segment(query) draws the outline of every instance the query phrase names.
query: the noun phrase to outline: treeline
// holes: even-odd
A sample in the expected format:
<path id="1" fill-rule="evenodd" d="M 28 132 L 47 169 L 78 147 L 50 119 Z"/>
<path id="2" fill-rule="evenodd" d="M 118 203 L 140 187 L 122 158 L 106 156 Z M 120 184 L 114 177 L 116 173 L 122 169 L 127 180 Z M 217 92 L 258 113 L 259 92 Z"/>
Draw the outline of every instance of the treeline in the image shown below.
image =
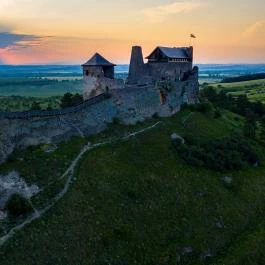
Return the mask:
<path id="1" fill-rule="evenodd" d="M 260 73 L 258 74 L 245 75 L 241 76 L 235 77 L 224 78 L 221 82 L 222 83 L 231 83 L 235 82 L 250 81 L 262 79 L 265 79 L 265 73 Z"/>
<path id="2" fill-rule="evenodd" d="M 9 86 L 21 86 L 30 85 L 39 86 L 50 85 L 60 82 L 57 80 L 37 78 L 1 78 L 0 81 L 0 87 Z"/>
<path id="3" fill-rule="evenodd" d="M 71 107 L 76 106 L 83 103 L 83 98 L 80 94 L 76 93 L 76 94 L 67 93 L 61 98 L 60 103 L 60 107 L 63 109 Z M 31 106 L 30 110 L 34 110 L 34 111 L 38 110 L 42 110 L 42 109 L 39 102 L 35 101 L 34 101 Z M 47 110 L 52 110 L 51 104 L 49 104 L 47 108 Z"/>
<path id="4" fill-rule="evenodd" d="M 79 79 L 75 79 L 71 80 L 71 79 L 60 80 L 56 79 L 40 78 L 1 78 L 0 81 L 0 87 L 11 86 L 43 86 L 52 85 L 60 83 L 64 83 L 80 81 L 81 82 Z"/>
<path id="5" fill-rule="evenodd" d="M 216 106 L 220 108 L 223 108 L 243 116 L 247 116 L 251 114 L 255 118 L 253 119 L 258 119 L 262 118 L 265 114 L 265 106 L 263 103 L 256 101 L 258 102 L 251 102 L 247 97 L 245 94 L 239 95 L 238 97 L 234 97 L 226 92 L 222 90 L 218 92 L 212 87 L 210 86 L 205 88 L 200 91 L 200 95 L 203 100 L 205 99 L 211 102 Z"/>

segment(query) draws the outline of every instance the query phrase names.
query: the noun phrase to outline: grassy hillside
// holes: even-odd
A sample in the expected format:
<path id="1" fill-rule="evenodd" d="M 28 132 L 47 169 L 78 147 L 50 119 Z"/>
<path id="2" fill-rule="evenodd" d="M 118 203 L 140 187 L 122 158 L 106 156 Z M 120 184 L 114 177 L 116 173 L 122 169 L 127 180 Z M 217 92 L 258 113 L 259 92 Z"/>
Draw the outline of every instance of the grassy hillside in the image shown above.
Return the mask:
<path id="1" fill-rule="evenodd" d="M 242 136 L 243 118 L 229 112 L 223 112 L 221 117 L 215 120 L 211 115 L 185 110 L 171 118 L 151 120 L 143 124 L 132 126 L 112 125 L 108 131 L 88 139 L 93 143 L 116 139 L 131 132 L 140 130 L 157 122 L 162 121 L 159 125 L 126 141 L 119 140 L 86 153 L 75 171 L 75 181 L 66 195 L 49 211 L 40 219 L 15 234 L 0 251 L 1 265 L 14 264 L 26 265 L 35 264 L 111 264 L 115 265 L 136 264 L 142 265 L 161 264 L 224 264 L 228 265 L 249 264 L 264 264 L 265 206 L 264 148 L 253 140 L 252 145 L 260 155 L 263 162 L 258 168 L 250 166 L 241 171 L 215 172 L 205 168 L 189 166 L 179 157 L 172 143 L 170 135 L 175 132 L 182 136 L 196 136 L 203 142 L 231 135 Z M 36 183 L 42 188 L 59 177 L 84 143 L 84 139 L 75 138 L 68 145 L 62 143 L 54 153 L 44 154 L 41 147 L 14 154 L 7 164 L 0 167 L 1 174 L 14 168 L 23 173 L 29 183 Z M 41 208 L 47 199 L 53 195 L 54 191 L 32 199 L 34 207 Z M 232 178 L 233 186 L 227 186 L 223 180 L 224 176 Z M 55 182 L 53 189 L 57 190 L 63 188 Z"/>
<path id="2" fill-rule="evenodd" d="M 265 79 L 260 79 L 262 80 L 257 80 L 241 82 L 227 83 L 223 83 L 211 84 L 211 85 L 219 90 L 223 90 L 234 96 L 236 96 L 244 94 L 252 101 L 260 101 L 264 103 L 265 103 Z"/>

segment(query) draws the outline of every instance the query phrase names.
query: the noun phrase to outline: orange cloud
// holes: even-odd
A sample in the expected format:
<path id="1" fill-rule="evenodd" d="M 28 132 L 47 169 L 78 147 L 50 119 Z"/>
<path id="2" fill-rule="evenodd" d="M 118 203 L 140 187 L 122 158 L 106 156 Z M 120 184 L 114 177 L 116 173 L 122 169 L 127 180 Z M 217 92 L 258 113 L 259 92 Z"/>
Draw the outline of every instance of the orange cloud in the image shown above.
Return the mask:
<path id="1" fill-rule="evenodd" d="M 174 14 L 183 13 L 187 13 L 197 9 L 201 8 L 207 4 L 204 2 L 192 0 L 193 1 L 178 1 L 170 4 L 162 5 L 145 9 L 143 12 L 146 15 L 150 22 L 159 22 L 163 21 L 166 16 Z"/>
<path id="2" fill-rule="evenodd" d="M 261 32 L 265 33 L 265 20 L 260 20 L 262 21 L 258 21 L 253 24 L 247 28 L 243 34 L 244 37 L 250 37 L 254 35 L 259 34 Z"/>

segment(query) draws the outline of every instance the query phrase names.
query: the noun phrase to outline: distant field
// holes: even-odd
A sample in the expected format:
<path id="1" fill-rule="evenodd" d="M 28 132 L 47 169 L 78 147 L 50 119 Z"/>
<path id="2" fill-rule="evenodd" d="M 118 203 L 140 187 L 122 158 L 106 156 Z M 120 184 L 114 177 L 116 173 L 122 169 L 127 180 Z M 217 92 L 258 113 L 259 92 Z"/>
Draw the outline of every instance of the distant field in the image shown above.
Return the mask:
<path id="1" fill-rule="evenodd" d="M 49 107 L 50 108 L 55 109 L 59 108 L 60 100 L 61 96 L 68 92 L 73 93 L 78 93 L 82 94 L 83 88 L 83 81 L 78 77 L 60 77 L 38 78 L 21 78 L 0 78 L 0 111 L 26 111 L 30 109 L 34 101 L 40 104 L 41 109 L 45 110 Z"/>
<path id="2" fill-rule="evenodd" d="M 78 81 L 83 79 L 83 77 L 81 76 L 56 76 L 52 77 L 49 77 L 41 78 L 45 80 L 46 79 L 51 80 L 66 81 Z"/>
<path id="3" fill-rule="evenodd" d="M 60 96 L 68 92 L 74 93 L 78 93 L 82 92 L 83 88 L 83 84 L 82 80 L 78 80 L 78 78 L 74 77 L 65 77 L 62 79 L 32 78 L 0 78 L 0 96 L 11 96 L 34 97 L 45 97 Z"/>
<path id="4" fill-rule="evenodd" d="M 229 83 L 225 83 L 209 84 L 212 86 L 218 89 L 218 90 L 222 90 L 225 91 L 234 96 L 236 96 L 244 94 L 252 101 L 260 101 L 264 103 L 265 103 L 265 79 L 261 79 L 259 80 L 248 81 L 242 82 Z"/>

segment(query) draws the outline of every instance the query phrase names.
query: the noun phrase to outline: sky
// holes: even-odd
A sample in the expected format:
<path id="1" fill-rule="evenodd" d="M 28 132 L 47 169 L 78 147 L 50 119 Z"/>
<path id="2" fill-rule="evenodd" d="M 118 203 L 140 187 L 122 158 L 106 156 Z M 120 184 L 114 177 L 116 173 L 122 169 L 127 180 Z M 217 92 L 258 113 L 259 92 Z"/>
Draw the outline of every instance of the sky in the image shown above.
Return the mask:
<path id="1" fill-rule="evenodd" d="M 0 64 L 80 64 L 85 62 L 97 51 L 114 63 L 129 63 L 132 45 L 142 45 L 145 57 L 157 46 L 179 47 L 194 45 L 194 63 L 265 63 L 265 0 L 259 0 L 124 0 L 104 0 L 98 1 L 90 0 L 0 0 Z M 191 33 L 196 35 L 197 39 L 189 39 Z"/>

